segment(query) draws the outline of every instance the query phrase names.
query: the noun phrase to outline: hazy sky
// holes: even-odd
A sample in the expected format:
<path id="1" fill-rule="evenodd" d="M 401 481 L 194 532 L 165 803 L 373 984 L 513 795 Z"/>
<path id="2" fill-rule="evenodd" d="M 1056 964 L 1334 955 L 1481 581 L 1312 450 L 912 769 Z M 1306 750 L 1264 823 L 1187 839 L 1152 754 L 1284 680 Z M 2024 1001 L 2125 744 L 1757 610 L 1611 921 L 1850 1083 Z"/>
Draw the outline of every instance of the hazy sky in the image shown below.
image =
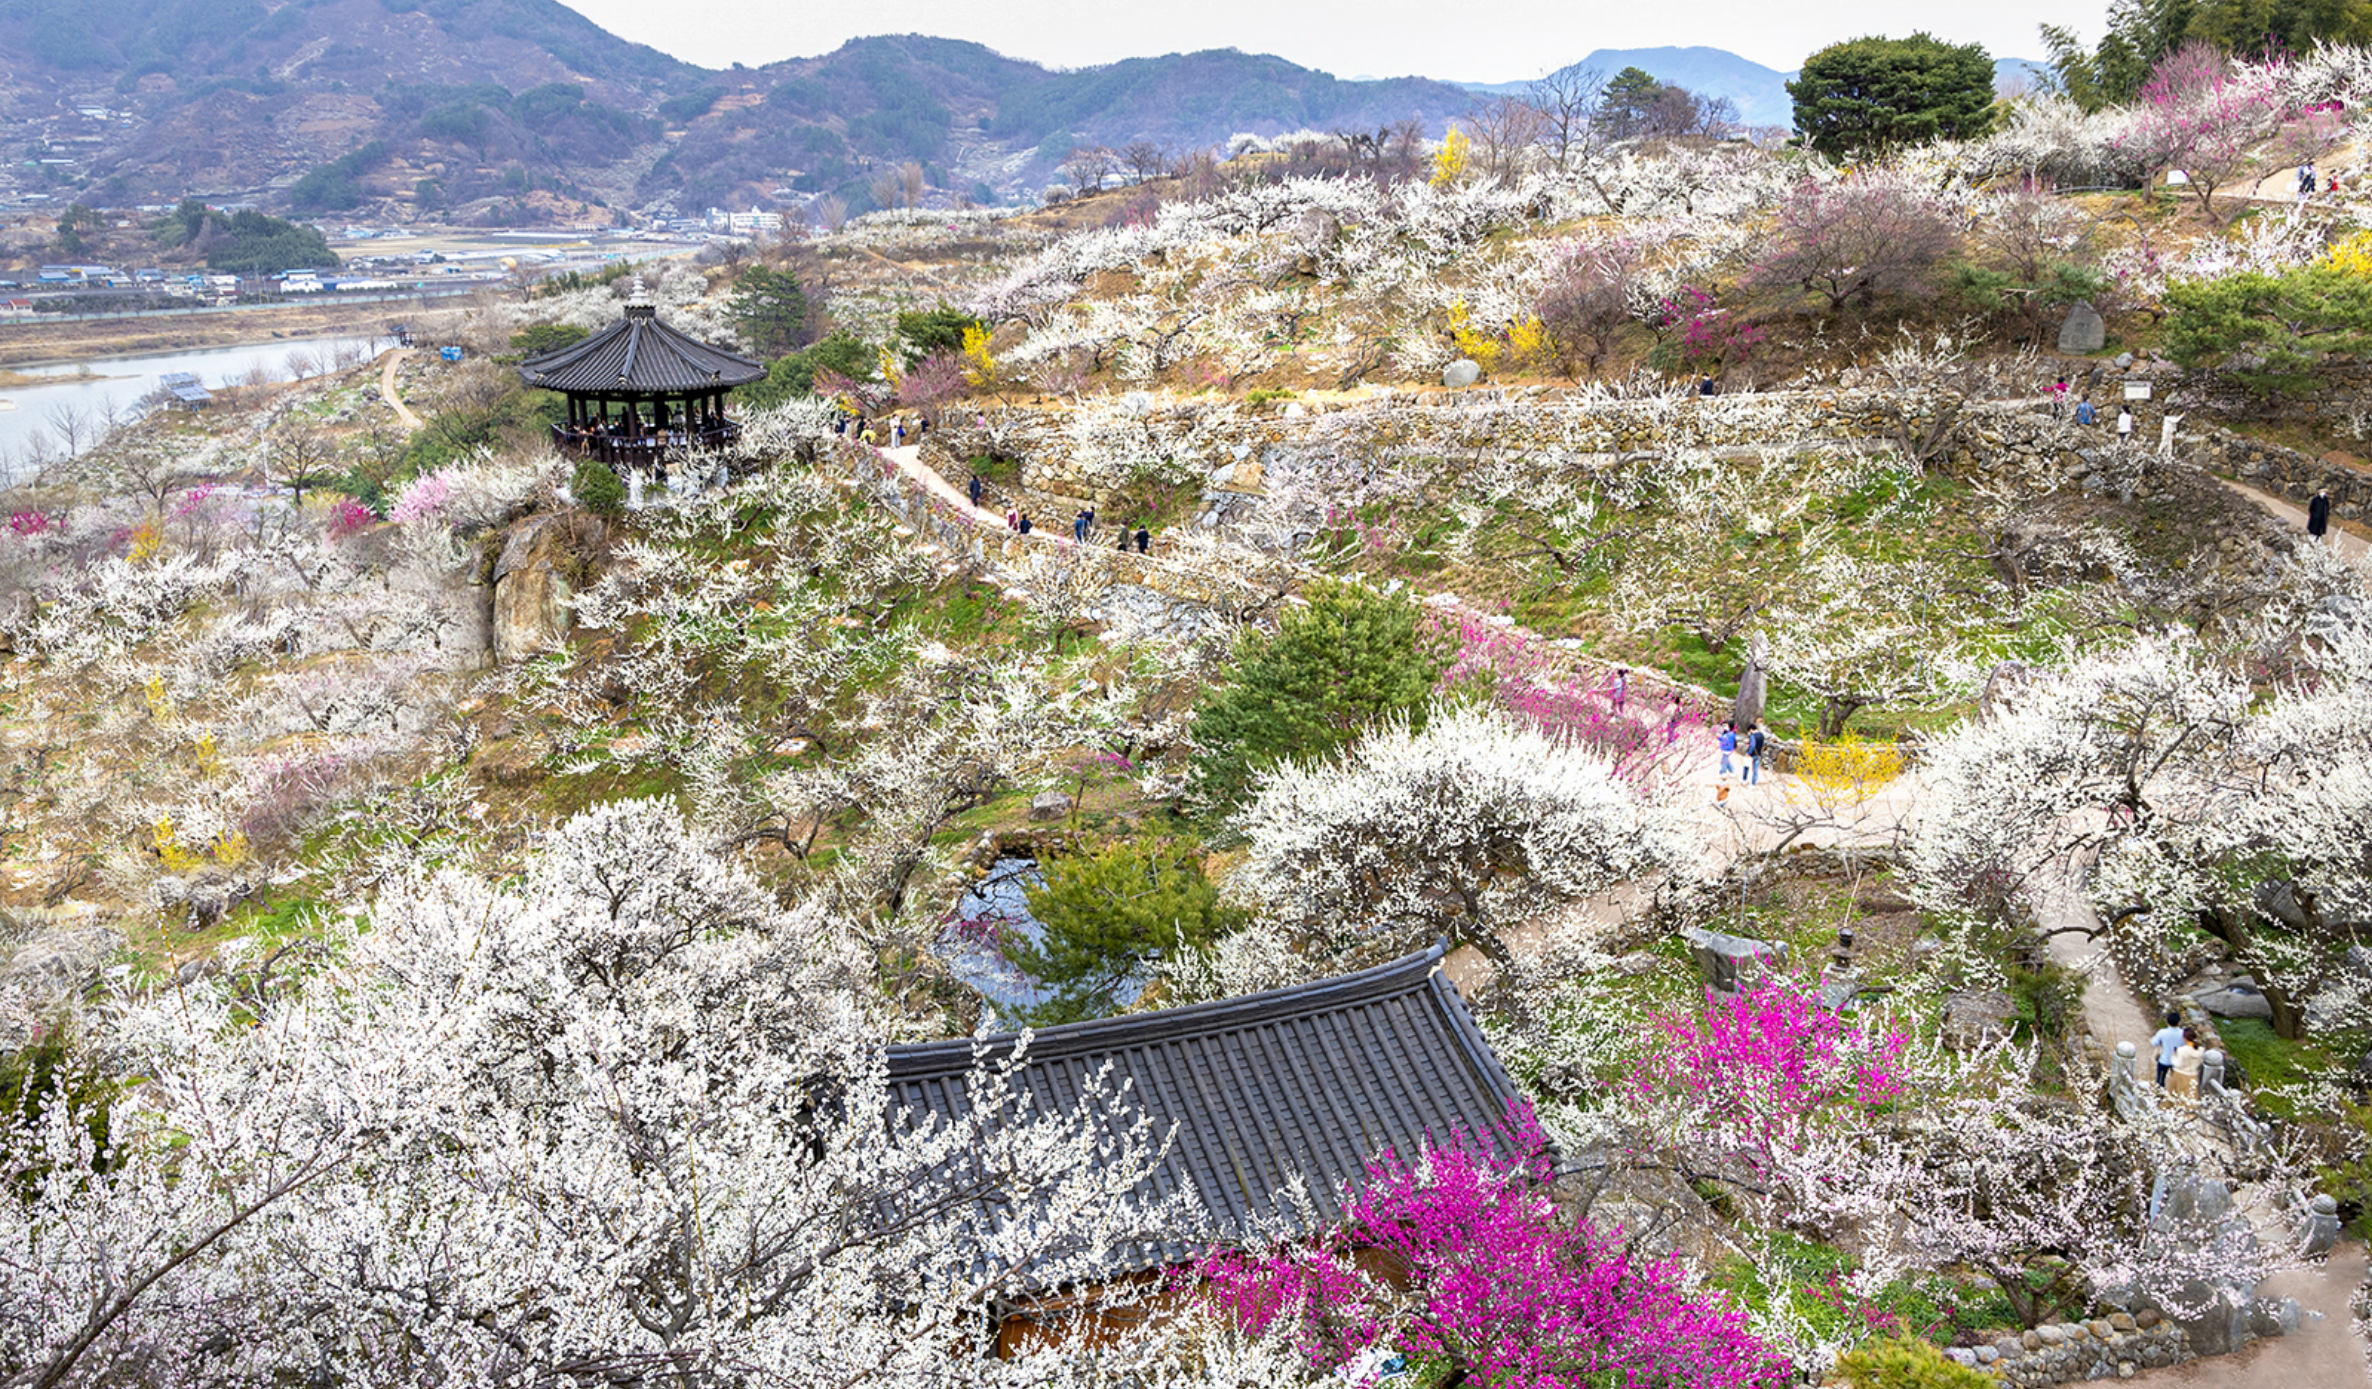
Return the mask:
<path id="1" fill-rule="evenodd" d="M 1614 3 L 1610 0 L 1509 0 L 1481 7 L 1422 0 L 1135 0 L 797 0 L 789 4 L 747 0 L 564 0 L 613 32 L 705 66 L 752 65 L 827 52 L 851 37 L 914 32 L 979 41 L 1009 55 L 1057 66 L 1085 66 L 1127 57 L 1226 47 L 1274 54 L 1345 77 L 1415 75 L 1466 81 L 1522 81 L 1577 59 L 1593 49 L 1699 45 L 1724 48 L 1783 71 L 1825 43 L 1872 33 L 1905 34 L 1921 12 L 1930 31 L 1953 42 L 1982 41 L 1995 57 L 2042 57 L 2036 26 L 2048 20 L 2097 36 L 2105 7 L 2100 0 L 2080 0 L 2074 7 L 2031 0 L 1912 7 L 1878 0 L 1687 0 L 1683 3 Z"/>

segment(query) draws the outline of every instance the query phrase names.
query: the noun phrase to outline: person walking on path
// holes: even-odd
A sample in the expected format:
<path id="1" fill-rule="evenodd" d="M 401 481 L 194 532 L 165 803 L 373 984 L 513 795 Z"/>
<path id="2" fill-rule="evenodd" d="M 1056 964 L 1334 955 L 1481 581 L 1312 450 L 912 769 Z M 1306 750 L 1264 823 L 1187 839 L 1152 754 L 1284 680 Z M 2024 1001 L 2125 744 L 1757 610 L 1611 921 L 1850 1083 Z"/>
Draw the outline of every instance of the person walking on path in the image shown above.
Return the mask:
<path id="1" fill-rule="evenodd" d="M 1016 509 L 1009 507 L 1006 516 L 1006 523 L 1009 530 L 1020 531 L 1020 516 Z"/>
<path id="2" fill-rule="evenodd" d="M 1618 668 L 1614 676 L 1611 693 L 1612 709 L 1618 713 L 1624 711 L 1627 700 L 1627 689 L 1629 672 L 1627 668 Z"/>
<path id="3" fill-rule="evenodd" d="M 1759 784 L 1759 774 L 1767 739 L 1757 720 L 1750 725 L 1746 740 L 1745 749 L 1747 760 L 1742 781 L 1748 784 Z"/>
<path id="4" fill-rule="evenodd" d="M 1072 525 L 1075 541 L 1080 544 L 1085 545 L 1089 528 L 1089 515 L 1087 511 L 1081 510 L 1076 514 Z"/>
<path id="5" fill-rule="evenodd" d="M 1738 749 L 1738 739 L 1735 722 L 1725 724 L 1718 737 L 1717 741 L 1720 754 L 1719 775 L 1725 782 L 1733 773 L 1733 757 Z"/>
<path id="6" fill-rule="evenodd" d="M 1020 516 L 1018 530 L 1025 535 L 1031 533 L 1033 529 L 1032 519 L 1025 513 Z"/>
<path id="7" fill-rule="evenodd" d="M 2079 400 L 2075 413 L 2075 422 L 2081 427 L 2091 427 L 2097 424 L 2097 413 L 2088 395 Z"/>
<path id="8" fill-rule="evenodd" d="M 2051 413 L 2054 419 L 2063 417 L 2070 387 L 2066 374 L 2060 374 L 2049 390 Z"/>
<path id="9" fill-rule="evenodd" d="M 2149 1039 L 2155 1051 L 2157 1084 L 2162 1089 L 2167 1087 L 2169 1074 L 2173 1069 L 2177 1053 L 2183 1043 L 2184 1035 L 2177 1012 L 2169 1011 L 2164 1014 L 2166 1025 Z"/>
<path id="10" fill-rule="evenodd" d="M 2176 1050 L 2167 1088 L 2168 1093 L 2187 1108 L 2195 1107 L 2198 1097 L 2199 1077 L 2205 1053 L 2197 1044 L 2195 1029 L 2183 1028 L 2182 1043 Z"/>
<path id="11" fill-rule="evenodd" d="M 1135 535 L 1137 551 L 1142 555 L 1149 554 L 1150 531 L 1140 525 Z"/>
<path id="12" fill-rule="evenodd" d="M 983 481 L 975 472 L 970 478 L 967 490 L 970 503 L 976 510 L 980 507 L 983 490 Z"/>
<path id="13" fill-rule="evenodd" d="M 2119 442 L 2124 443 L 2130 441 L 2134 428 L 2134 420 L 2129 407 L 2121 407 L 2116 426 Z"/>
<path id="14" fill-rule="evenodd" d="M 2310 536 L 2319 541 L 2324 539 L 2330 529 L 2331 503 L 2327 490 L 2319 490 L 2309 502 L 2307 528 Z"/>
<path id="15" fill-rule="evenodd" d="M 892 425 L 892 433 L 896 447 L 903 448 L 905 444 L 906 429 L 903 421 L 899 420 Z"/>

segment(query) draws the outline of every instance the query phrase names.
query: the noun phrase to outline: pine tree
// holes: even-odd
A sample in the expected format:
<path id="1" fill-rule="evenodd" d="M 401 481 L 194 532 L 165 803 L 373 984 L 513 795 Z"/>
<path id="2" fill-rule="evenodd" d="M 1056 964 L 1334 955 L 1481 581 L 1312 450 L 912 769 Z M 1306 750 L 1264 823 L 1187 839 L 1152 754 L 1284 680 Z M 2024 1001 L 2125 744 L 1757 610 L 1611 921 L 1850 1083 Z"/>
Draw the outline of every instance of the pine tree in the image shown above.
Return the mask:
<path id="1" fill-rule="evenodd" d="M 1177 950 L 1203 948 L 1234 925 L 1238 911 L 1220 902 L 1217 890 L 1191 851 L 1161 840 L 1115 840 L 1086 853 L 1055 858 L 1045 863 L 1045 884 L 1025 891 L 1029 911 L 1043 928 L 1038 944 L 1015 937 L 1002 947 L 1007 960 L 1054 990 L 1054 997 L 1031 1011 L 1033 1025 L 1049 1025 L 1106 1016 L 1118 1010 L 1120 992 L 1143 967 Z"/>
<path id="2" fill-rule="evenodd" d="M 1426 703 L 1448 661 L 1447 639 L 1424 634 L 1417 605 L 1405 595 L 1384 595 L 1353 585 L 1327 584 L 1311 589 L 1306 606 L 1286 615 L 1274 637 L 1247 636 L 1239 648 L 1235 682 L 1206 696 L 1197 708 L 1194 732 L 1197 749 L 1189 772 L 1188 801 L 1209 815 L 1222 815 L 1246 796 L 1253 774 L 1286 758 L 1322 758 L 1389 716 L 1401 715 L 1421 728 Z"/>

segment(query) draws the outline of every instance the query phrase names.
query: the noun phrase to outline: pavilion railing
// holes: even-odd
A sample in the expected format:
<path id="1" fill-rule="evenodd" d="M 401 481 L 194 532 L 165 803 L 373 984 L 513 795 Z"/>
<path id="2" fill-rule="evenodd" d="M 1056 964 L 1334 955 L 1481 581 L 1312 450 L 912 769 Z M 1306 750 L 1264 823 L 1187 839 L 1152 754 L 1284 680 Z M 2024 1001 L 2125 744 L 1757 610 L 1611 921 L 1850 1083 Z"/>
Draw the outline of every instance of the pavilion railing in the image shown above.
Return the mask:
<path id="1" fill-rule="evenodd" d="M 722 420 L 691 430 L 675 429 L 624 434 L 557 424 L 551 427 L 555 446 L 566 455 L 584 459 L 595 459 L 615 465 L 648 466 L 680 453 L 728 448 L 738 440 L 742 428 L 737 421 Z"/>

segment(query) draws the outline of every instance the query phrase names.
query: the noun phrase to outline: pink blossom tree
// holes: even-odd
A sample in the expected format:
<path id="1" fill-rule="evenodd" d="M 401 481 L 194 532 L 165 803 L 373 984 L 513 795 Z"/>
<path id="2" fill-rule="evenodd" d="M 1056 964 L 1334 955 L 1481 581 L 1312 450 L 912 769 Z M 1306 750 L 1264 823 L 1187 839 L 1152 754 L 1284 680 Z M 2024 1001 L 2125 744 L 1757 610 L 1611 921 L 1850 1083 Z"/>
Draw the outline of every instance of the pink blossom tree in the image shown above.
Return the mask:
<path id="1" fill-rule="evenodd" d="M 899 405 L 922 411 L 927 416 L 935 418 L 941 408 L 962 396 L 968 384 L 967 365 L 960 353 L 942 352 L 925 358 L 907 371 L 896 387 L 896 400 Z"/>
<path id="2" fill-rule="evenodd" d="M 1879 294 L 1921 289 L 1928 274 L 1955 248 L 1959 230 L 1934 199 L 1900 174 L 1882 171 L 1828 184 L 1805 180 L 1779 206 L 1771 247 L 1751 273 L 1752 282 L 1771 287 L 1793 285 L 1824 298 L 1832 311 L 1854 301 L 1869 305 Z"/>
<path id="3" fill-rule="evenodd" d="M 1336 1369 L 1385 1347 L 1448 1366 L 1467 1382 L 1532 1389 L 1686 1384 L 1697 1389 L 1774 1389 L 1790 1381 L 1790 1367 L 1747 1330 L 1745 1315 L 1712 1296 L 1690 1292 L 1676 1263 L 1639 1257 L 1587 1223 L 1566 1224 L 1550 1198 L 1548 1148 L 1528 1109 L 1517 1108 L 1502 1134 L 1489 1138 L 1455 1136 L 1412 1161 L 1388 1150 L 1371 1169 L 1364 1187 L 1350 1196 L 1342 1225 L 1315 1243 L 1262 1255 L 1218 1253 L 1203 1266 L 1211 1300 L 1253 1334 L 1292 1341 L 1318 1370 Z"/>
<path id="4" fill-rule="evenodd" d="M 2212 200 L 2219 189 L 2263 176 L 2266 171 L 2309 160 L 2337 145 L 2345 129 L 2336 113 L 2309 107 L 2288 78 L 2286 59 L 2259 64 L 2239 63 L 2205 40 L 2194 40 L 2161 60 L 2138 95 L 2129 129 L 2118 147 L 2152 171 L 2180 167 L 2199 209 L 2211 225 L 2222 224 Z"/>

